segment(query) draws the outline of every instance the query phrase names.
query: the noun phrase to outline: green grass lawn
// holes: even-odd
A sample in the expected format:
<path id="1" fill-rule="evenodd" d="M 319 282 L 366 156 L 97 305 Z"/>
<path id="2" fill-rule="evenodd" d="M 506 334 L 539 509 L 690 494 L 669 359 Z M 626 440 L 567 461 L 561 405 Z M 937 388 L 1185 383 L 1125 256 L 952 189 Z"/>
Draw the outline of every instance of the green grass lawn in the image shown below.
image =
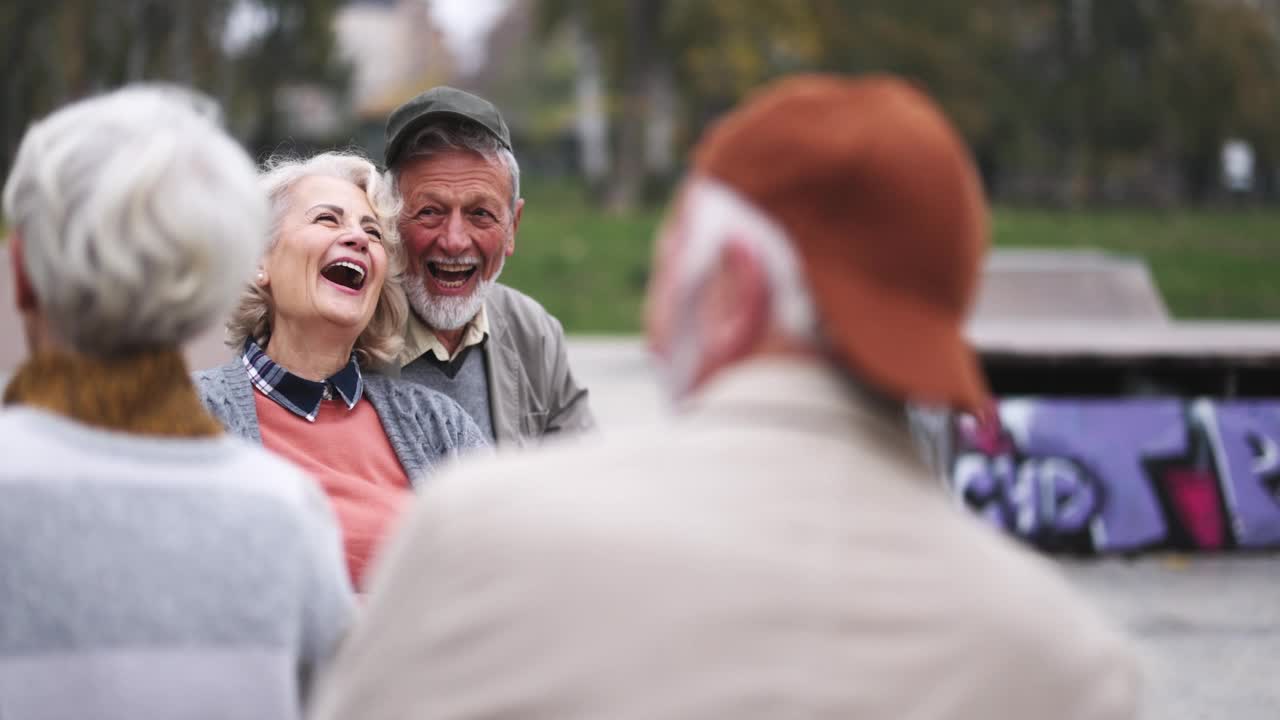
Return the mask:
<path id="1" fill-rule="evenodd" d="M 1129 210 L 1078 212 L 1001 209 L 994 216 L 994 241 L 998 246 L 1096 248 L 1143 257 L 1148 261 L 1169 307 L 1180 318 L 1280 319 L 1280 210 L 1158 212 Z M 643 211 L 619 217 L 590 208 L 571 187 L 543 187 L 530 190 L 515 253 L 504 270 L 503 280 L 539 299 L 574 333 L 628 333 L 640 330 L 640 312 L 650 261 L 653 236 L 662 211 Z"/>
<path id="2" fill-rule="evenodd" d="M 622 216 L 608 214 L 585 205 L 581 194 L 567 187 L 526 191 L 526 205 L 516 242 L 516 250 L 503 269 L 503 281 L 521 290 L 543 303 L 573 333 L 631 333 L 640 330 L 640 312 L 651 259 L 652 240 L 661 217 L 661 211 L 644 211 Z"/>

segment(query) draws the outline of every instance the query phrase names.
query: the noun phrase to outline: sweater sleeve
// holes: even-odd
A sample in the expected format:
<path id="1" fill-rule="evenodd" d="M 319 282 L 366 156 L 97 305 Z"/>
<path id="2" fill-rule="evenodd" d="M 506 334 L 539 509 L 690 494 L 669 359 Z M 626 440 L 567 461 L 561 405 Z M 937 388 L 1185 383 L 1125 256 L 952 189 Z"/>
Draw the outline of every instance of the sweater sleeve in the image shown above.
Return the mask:
<path id="1" fill-rule="evenodd" d="M 432 427 L 426 429 L 427 435 L 435 438 L 435 443 L 443 456 L 454 457 L 468 450 L 489 447 L 489 443 L 484 434 L 469 413 L 452 398 L 442 393 L 415 386 L 414 391 L 426 390 L 418 400 L 419 407 L 425 407 L 424 421 Z"/>
<path id="2" fill-rule="evenodd" d="M 256 443 L 261 443 L 248 377 L 236 363 L 216 368 L 198 371 L 192 374 L 192 379 L 201 402 L 209 413 L 231 434 Z M 241 382 L 234 384 L 228 381 L 229 376 Z"/>
<path id="3" fill-rule="evenodd" d="M 483 432 L 471 416 L 455 401 L 450 398 L 444 397 L 453 405 L 448 411 L 452 413 L 455 420 L 449 426 L 453 429 L 451 440 L 453 454 L 476 448 L 488 448 L 490 444 Z"/>
<path id="4" fill-rule="evenodd" d="M 563 328 L 558 319 L 547 313 L 546 320 L 549 327 L 545 336 L 547 344 L 544 351 L 547 356 L 546 364 L 549 369 L 547 406 L 549 411 L 544 431 L 545 435 L 561 433 L 580 433 L 593 430 L 598 426 L 588 400 L 588 390 L 577 383 L 570 369 Z"/>
<path id="5" fill-rule="evenodd" d="M 415 487 L 423 480 L 430 477 L 445 462 L 470 449 L 488 447 L 489 443 L 472 418 L 457 402 L 442 393 L 407 381 L 371 374 L 366 377 L 365 391 L 378 412 L 388 439 Z"/>

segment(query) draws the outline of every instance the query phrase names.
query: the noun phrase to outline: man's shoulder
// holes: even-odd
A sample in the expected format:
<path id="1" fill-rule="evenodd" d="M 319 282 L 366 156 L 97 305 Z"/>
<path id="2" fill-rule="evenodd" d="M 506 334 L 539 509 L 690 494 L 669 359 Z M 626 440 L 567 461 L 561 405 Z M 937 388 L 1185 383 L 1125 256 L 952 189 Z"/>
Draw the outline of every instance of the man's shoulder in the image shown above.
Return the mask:
<path id="1" fill-rule="evenodd" d="M 403 550 L 413 553 L 441 541 L 459 555 L 491 558 L 509 568 L 525 568 L 554 559 L 568 576 L 614 577 L 653 568 L 690 578 L 670 601 L 692 603 L 731 590 L 723 575 L 697 579 L 696 564 L 710 552 L 723 563 L 758 569 L 761 582 L 786 583 L 821 577 L 821 585 L 846 601 L 832 604 L 802 592 L 784 601 L 787 608 L 845 621 L 867 591 L 867 577 L 879 577 L 872 596 L 894 598 L 893 617 L 942 633 L 930 654 L 963 666 L 972 693 L 994 695 L 990 686 L 1012 671 L 1021 674 L 1026 687 L 1073 708 L 1078 694 L 1109 707 L 1130 707 L 1137 689 L 1137 667 L 1126 641 L 1045 561 L 963 514 L 922 482 L 881 463 L 852 464 L 843 440 L 825 440 L 804 450 L 811 458 L 788 474 L 771 465 L 774 448 L 756 432 L 679 421 L 673 425 L 569 442 L 519 454 L 504 453 L 462 465 L 437 477 L 417 509 L 414 525 L 425 531 Z M 905 487 L 902 493 L 876 492 L 862 475 L 880 471 L 875 486 Z M 1125 715 L 1106 712 L 1086 716 L 1112 719 Z M 449 527 L 446 537 L 425 529 Z M 848 624 L 850 634 L 859 632 L 860 620 Z"/>
<path id="2" fill-rule="evenodd" d="M 520 291 L 500 283 L 495 283 L 486 300 L 486 309 L 490 318 L 490 323 L 497 329 L 519 335 L 543 338 L 549 331 L 561 336 L 563 332 L 560 321 L 535 299 Z"/>
<path id="3" fill-rule="evenodd" d="M 945 602 L 966 633 L 968 646 L 983 649 L 970 658 L 976 669 L 987 668 L 993 673 L 1017 665 L 1028 687 L 1097 693 L 1097 701 L 1120 705 L 1133 702 L 1138 682 L 1138 664 L 1128 641 L 1083 593 L 1073 586 L 1056 563 L 968 516 L 961 516 L 946 542 L 935 543 L 936 567 L 952 566 L 953 578 Z M 1120 717 L 1103 713 L 1097 717 Z"/>
<path id="4" fill-rule="evenodd" d="M 545 536 L 563 536 L 572 543 L 583 522 L 608 526 L 591 532 L 612 536 L 662 526 L 633 520 L 711 517 L 722 512 L 746 512 L 765 519 L 779 513 L 810 513 L 823 522 L 834 516 L 860 519 L 894 547 L 867 547 L 848 557 L 851 563 L 903 562 L 899 575 L 948 593 L 948 606 L 965 615 L 974 631 L 1035 645 L 1071 626 L 1075 642 L 1062 641 L 1065 653 L 1115 638 L 1105 622 L 1049 561 L 1020 546 L 928 491 L 917 477 L 899 477 L 886 468 L 879 483 L 902 484 L 909 490 L 889 498 L 859 482 L 859 473 L 878 471 L 875 465 L 842 466 L 848 455 L 832 453 L 828 469 L 812 466 L 812 485 L 780 480 L 773 470 L 750 445 L 759 437 L 679 422 L 606 437 L 573 438 L 529 452 L 503 453 L 463 465 L 437 478 L 434 500 L 442 510 L 496 526 L 471 528 L 479 535 L 501 535 L 515 527 Z M 850 497 L 829 489 L 845 482 L 860 500 L 843 508 L 835 501 L 790 503 L 798 492 L 816 498 Z M 752 520 L 723 524 L 726 533 L 749 532 Z M 1062 624 L 1044 622 L 1046 617 L 1060 617 Z M 628 521 L 609 523 L 609 517 Z"/>

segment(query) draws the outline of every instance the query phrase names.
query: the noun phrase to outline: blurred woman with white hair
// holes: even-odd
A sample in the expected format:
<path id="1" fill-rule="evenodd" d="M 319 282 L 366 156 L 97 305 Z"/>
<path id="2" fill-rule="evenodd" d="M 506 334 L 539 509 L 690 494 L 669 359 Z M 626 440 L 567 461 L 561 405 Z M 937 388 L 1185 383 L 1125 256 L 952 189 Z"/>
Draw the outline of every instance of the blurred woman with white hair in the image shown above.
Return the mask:
<path id="1" fill-rule="evenodd" d="M 22 141 L 2 195 L 17 291 L 31 353 L 7 387 L 0 415 L 0 709 L 0 716 L 19 718 L 300 718 L 307 679 L 320 670 L 351 621 L 354 603 L 331 510 L 312 480 L 290 464 L 225 433 L 200 404 L 178 346 L 223 317 L 252 271 L 267 230 L 267 209 L 250 158 L 208 117 L 209 100 L 176 88 L 142 86 L 75 103 L 31 126 Z"/>
<path id="2" fill-rule="evenodd" d="M 241 355 L 227 365 L 196 374 L 202 400 L 231 432 L 264 445 L 308 470 L 330 497 L 342 528 L 349 572 L 359 588 L 366 567 L 416 487 L 442 462 L 464 450 L 488 445 L 473 419 L 451 397 L 427 388 L 370 371 L 391 367 L 400 349 L 409 306 L 400 279 L 405 262 L 395 221 L 399 204 L 370 161 L 353 153 L 328 152 L 306 159 L 272 158 L 261 180 L 270 201 L 271 232 L 267 250 L 228 325 L 228 341 Z"/>

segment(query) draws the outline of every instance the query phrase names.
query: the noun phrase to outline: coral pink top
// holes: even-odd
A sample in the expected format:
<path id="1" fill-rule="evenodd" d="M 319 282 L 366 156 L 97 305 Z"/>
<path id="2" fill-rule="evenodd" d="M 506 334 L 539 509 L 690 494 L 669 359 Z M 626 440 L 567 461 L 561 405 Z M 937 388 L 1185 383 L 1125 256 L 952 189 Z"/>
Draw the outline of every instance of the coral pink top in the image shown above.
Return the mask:
<path id="1" fill-rule="evenodd" d="M 360 590 L 368 564 L 412 495 L 408 479 L 388 439 L 372 404 L 363 398 L 350 411 L 341 400 L 324 400 L 314 422 L 309 422 L 256 391 L 254 396 L 263 445 L 307 471 L 320 485 L 330 499 L 342 530 L 347 563 L 353 585 Z"/>

